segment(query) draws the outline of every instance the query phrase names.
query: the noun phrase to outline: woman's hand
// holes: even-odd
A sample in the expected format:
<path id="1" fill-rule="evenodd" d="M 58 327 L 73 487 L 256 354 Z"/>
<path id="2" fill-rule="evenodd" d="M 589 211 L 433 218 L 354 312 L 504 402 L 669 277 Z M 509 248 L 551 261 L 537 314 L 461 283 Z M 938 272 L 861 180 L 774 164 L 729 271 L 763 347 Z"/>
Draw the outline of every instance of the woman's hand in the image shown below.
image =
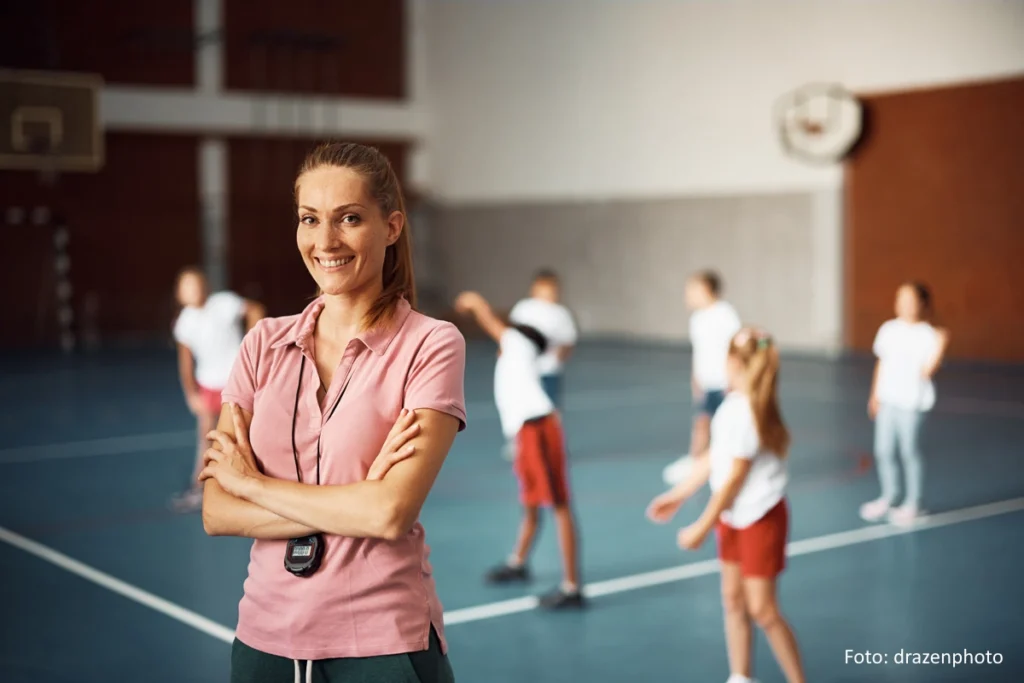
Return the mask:
<path id="1" fill-rule="evenodd" d="M 660 523 L 666 523 L 672 519 L 686 498 L 678 493 L 674 490 L 670 490 L 654 498 L 646 510 L 646 515 L 651 522 Z"/>
<path id="2" fill-rule="evenodd" d="M 250 483 L 264 476 L 259 470 L 248 437 L 248 428 L 242 416 L 241 409 L 235 404 L 229 404 L 234 425 L 235 438 L 217 429 L 206 435 L 220 448 L 211 447 L 204 454 L 204 467 L 199 476 L 199 482 L 214 478 L 224 491 L 234 496 L 244 498 L 245 487 Z"/>
<path id="3" fill-rule="evenodd" d="M 367 481 L 380 481 L 394 465 L 413 455 L 415 451 L 415 446 L 407 443 L 420 433 L 420 426 L 416 421 L 415 410 L 403 409 L 388 435 L 380 452 L 371 465 L 366 478 Z"/>
<path id="4" fill-rule="evenodd" d="M 870 419 L 873 420 L 876 418 L 879 411 L 880 403 L 878 399 L 873 395 L 869 398 L 868 407 L 868 414 Z"/>
<path id="5" fill-rule="evenodd" d="M 687 550 L 698 550 L 703 543 L 711 530 L 705 523 L 698 521 L 682 529 L 677 536 L 677 541 L 680 548 Z"/>

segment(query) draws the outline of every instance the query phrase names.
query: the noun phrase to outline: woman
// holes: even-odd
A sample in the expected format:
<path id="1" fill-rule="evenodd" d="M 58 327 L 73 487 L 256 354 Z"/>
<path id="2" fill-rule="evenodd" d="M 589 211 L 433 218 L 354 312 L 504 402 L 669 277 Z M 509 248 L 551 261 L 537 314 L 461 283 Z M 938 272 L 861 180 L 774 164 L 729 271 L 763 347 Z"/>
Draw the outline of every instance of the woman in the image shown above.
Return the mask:
<path id="1" fill-rule="evenodd" d="M 197 420 L 197 445 L 190 488 L 172 499 L 172 508 L 182 512 L 190 512 L 200 509 L 202 502 L 202 491 L 196 478 L 203 465 L 203 453 L 210 445 L 206 436 L 215 426 L 222 406 L 221 393 L 228 380 L 242 342 L 243 334 L 265 316 L 265 310 L 260 303 L 243 298 L 230 290 L 210 294 L 205 274 L 195 266 L 182 269 L 176 280 L 175 295 L 181 310 L 175 320 L 173 335 L 177 344 L 180 381 L 187 405 Z"/>
<path id="2" fill-rule="evenodd" d="M 322 295 L 297 316 L 264 320 L 247 336 L 223 398 L 227 403 L 199 479 L 205 481 L 204 526 L 209 534 L 254 537 L 232 656 L 232 681 L 251 683 L 305 678 L 323 680 L 452 681 L 439 602 L 418 515 L 458 431 L 465 427 L 464 389 L 465 341 L 454 326 L 411 311 L 415 301 L 410 242 L 402 193 L 391 165 L 377 150 L 354 144 L 327 144 L 314 149 L 302 166 L 295 184 L 298 250 Z"/>

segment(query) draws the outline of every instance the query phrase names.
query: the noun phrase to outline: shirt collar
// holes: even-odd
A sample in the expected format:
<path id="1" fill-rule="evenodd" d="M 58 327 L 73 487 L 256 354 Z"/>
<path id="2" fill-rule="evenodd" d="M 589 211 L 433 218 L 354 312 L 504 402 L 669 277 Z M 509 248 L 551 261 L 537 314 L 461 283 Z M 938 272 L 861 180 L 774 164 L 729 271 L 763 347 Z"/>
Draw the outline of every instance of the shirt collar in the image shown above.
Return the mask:
<path id="1" fill-rule="evenodd" d="M 378 355 L 383 355 L 406 321 L 411 311 L 411 305 L 404 297 L 399 299 L 393 315 L 387 321 L 367 330 L 360 332 L 356 337 L 368 348 Z M 316 322 L 325 305 L 325 299 L 321 296 L 308 305 L 282 337 L 272 345 L 274 349 L 290 345 L 295 345 L 308 354 L 312 354 L 312 340 Z"/>

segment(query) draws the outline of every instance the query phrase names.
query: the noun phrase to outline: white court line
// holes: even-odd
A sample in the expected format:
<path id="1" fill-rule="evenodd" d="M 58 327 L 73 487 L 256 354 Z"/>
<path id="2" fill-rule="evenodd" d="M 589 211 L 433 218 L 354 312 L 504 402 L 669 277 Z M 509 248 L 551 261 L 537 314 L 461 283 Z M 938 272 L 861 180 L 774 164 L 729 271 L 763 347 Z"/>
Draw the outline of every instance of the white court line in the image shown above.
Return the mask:
<path id="1" fill-rule="evenodd" d="M 227 643 L 233 643 L 234 634 L 232 630 L 196 613 L 118 579 L 32 540 L 0 527 L 0 540 L 118 594 Z"/>
<path id="2" fill-rule="evenodd" d="M 0 540 L 222 641 L 230 644 L 234 638 L 234 631 L 205 617 L 111 576 L 32 540 L 0 527 Z M 788 557 L 811 554 L 872 541 L 1001 515 L 1024 510 L 1024 497 L 925 516 L 913 527 L 903 528 L 886 525 L 876 525 L 795 541 L 787 546 Z M 676 582 L 717 573 L 719 568 L 718 560 L 707 560 L 666 569 L 588 584 L 584 588 L 585 596 L 593 598 Z M 532 610 L 539 606 L 537 597 L 529 596 L 449 611 L 444 614 L 445 626 L 469 623 Z"/>
<path id="3" fill-rule="evenodd" d="M 872 541 L 1024 510 L 1024 497 L 941 513 L 923 517 L 912 527 L 897 527 L 889 525 L 876 525 L 790 542 L 787 547 L 787 557 L 811 554 Z M 631 591 L 718 573 L 719 561 L 714 559 L 588 584 L 584 588 L 584 594 L 590 598 Z M 445 612 L 445 625 L 471 622 L 531 610 L 539 605 L 536 597 L 527 597 Z"/>

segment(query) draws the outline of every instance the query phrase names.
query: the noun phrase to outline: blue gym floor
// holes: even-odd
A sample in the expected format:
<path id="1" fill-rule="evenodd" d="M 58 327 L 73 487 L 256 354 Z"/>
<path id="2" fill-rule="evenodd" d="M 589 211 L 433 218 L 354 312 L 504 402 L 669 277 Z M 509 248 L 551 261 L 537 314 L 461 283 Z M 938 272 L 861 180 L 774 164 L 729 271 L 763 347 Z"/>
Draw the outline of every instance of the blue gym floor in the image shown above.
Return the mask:
<path id="1" fill-rule="evenodd" d="M 9 353 L 0 358 L 0 681 L 43 683 L 224 683 L 228 680 L 230 641 L 247 562 L 247 540 L 205 537 L 198 514 L 179 516 L 167 510 L 168 498 L 183 486 L 192 468 L 194 429 L 178 390 L 174 354 L 167 350 L 101 352 L 76 358 Z M 462 683 L 724 681 L 728 676 L 712 538 L 700 552 L 684 553 L 673 544 L 677 528 L 696 517 L 706 496 L 685 506 L 677 522 L 660 528 L 644 520 L 645 505 L 661 489 L 661 469 L 687 447 L 690 409 L 688 354 L 677 348 L 588 343 L 578 350 L 568 376 L 565 414 L 586 581 L 595 595 L 584 613 L 542 614 L 522 598 L 551 587 L 561 578 L 553 526 L 545 525 L 533 562 L 536 585 L 498 590 L 481 584 L 483 571 L 509 553 L 518 521 L 515 481 L 502 454 L 497 418 L 491 402 L 492 346 L 473 342 L 466 377 L 470 428 L 460 435 L 422 516 L 447 617 L 453 667 Z M 781 585 L 781 606 L 795 628 L 810 681 L 1024 681 L 1024 581 L 1024 485 L 1020 461 L 1024 439 L 1024 368 L 950 365 L 939 375 L 939 402 L 924 432 L 930 523 L 907 534 L 858 520 L 856 507 L 878 493 L 869 455 L 873 433 L 865 412 L 871 367 L 866 360 L 784 359 L 781 380 L 784 412 L 794 436 L 791 470 L 792 555 Z M 899 652 L 956 653 L 1001 653 L 1002 665 L 895 664 Z M 765 683 L 782 680 L 763 638 L 756 645 L 756 675 Z M 883 653 L 888 665 L 847 665 L 846 651 Z"/>

